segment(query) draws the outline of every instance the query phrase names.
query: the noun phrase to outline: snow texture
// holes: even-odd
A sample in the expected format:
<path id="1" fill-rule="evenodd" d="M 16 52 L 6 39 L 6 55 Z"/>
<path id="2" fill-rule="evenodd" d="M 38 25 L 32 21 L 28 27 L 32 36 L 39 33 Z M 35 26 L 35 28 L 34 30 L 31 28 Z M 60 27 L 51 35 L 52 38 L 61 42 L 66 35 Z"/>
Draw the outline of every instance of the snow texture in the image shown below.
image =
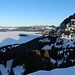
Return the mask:
<path id="1" fill-rule="evenodd" d="M 29 41 L 42 35 L 36 34 L 38 32 L 25 32 L 19 31 L 21 32 L 17 31 L 12 31 L 14 32 L 0 32 L 0 47 L 8 45 L 15 44 L 18 43 L 16 44 L 28 42 Z M 10 71 L 12 65 L 12 61 L 14 60 L 10 60 L 6 62 L 8 63 L 7 64 L 5 69 L 4 65 L 0 64 L 0 70 L 2 73 L 2 75 L 8 75 L 8 71 Z M 23 66 L 18 66 L 14 68 L 13 67 L 14 73 L 16 75 L 22 75 L 22 73 L 23 73 L 25 69 L 23 69 Z M 26 36 L 20 37 L 19 34 L 24 34 L 28 36 Z M 1 51 L 4 52 L 6 51 L 4 47 Z M 18 45 L 13 46 L 15 45 L 13 45 L 12 48 L 18 46 Z M 10 47 L 9 46 L 9 48 L 10 48 Z"/>
<path id="2" fill-rule="evenodd" d="M 62 75 L 60 74 L 65 75 L 74 75 L 75 73 L 75 66 L 73 67 L 71 67 L 63 69 L 55 69 L 51 71 L 43 71 L 41 70 L 34 73 L 28 74 L 29 75 Z"/>
<path id="3" fill-rule="evenodd" d="M 50 50 L 50 46 L 48 45 L 47 45 L 43 47 L 42 50 Z"/>
<path id="4" fill-rule="evenodd" d="M 47 38 L 43 39 L 38 41 L 42 42 L 49 42 L 51 41 Z"/>
<path id="5" fill-rule="evenodd" d="M 17 31 L 13 31 L 11 32 L 0 32 L 0 47 L 7 45 L 15 44 L 19 44 L 27 42 L 31 40 L 40 36 L 42 35 L 38 34 L 35 34 L 38 32 L 27 32 Z M 18 35 L 20 34 L 24 34 L 28 36 L 22 36 L 24 37 Z"/>

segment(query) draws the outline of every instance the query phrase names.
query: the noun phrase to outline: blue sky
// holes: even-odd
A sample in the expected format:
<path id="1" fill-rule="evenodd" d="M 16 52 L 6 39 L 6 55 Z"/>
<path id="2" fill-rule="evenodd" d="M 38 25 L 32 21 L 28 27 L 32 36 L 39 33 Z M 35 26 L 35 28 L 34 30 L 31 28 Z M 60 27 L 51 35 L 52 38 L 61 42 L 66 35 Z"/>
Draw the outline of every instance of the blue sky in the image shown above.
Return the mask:
<path id="1" fill-rule="evenodd" d="M 70 15 L 73 15 L 71 14 L 75 13 L 75 0 L 0 0 L 0 26 L 18 26 L 33 25 L 43 25 L 41 24 L 46 25 L 58 25 L 66 18 Z"/>

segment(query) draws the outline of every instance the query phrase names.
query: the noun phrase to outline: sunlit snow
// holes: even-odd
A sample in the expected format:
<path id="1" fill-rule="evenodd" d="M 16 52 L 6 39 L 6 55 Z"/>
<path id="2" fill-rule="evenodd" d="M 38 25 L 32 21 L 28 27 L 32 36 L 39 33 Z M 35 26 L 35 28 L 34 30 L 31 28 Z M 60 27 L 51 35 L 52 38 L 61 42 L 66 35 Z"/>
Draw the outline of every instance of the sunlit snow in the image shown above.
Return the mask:
<path id="1" fill-rule="evenodd" d="M 12 32 L 0 32 L 0 48 L 2 46 L 14 44 L 18 44 L 27 42 L 31 40 L 40 36 L 42 35 L 38 34 L 35 34 L 38 32 L 26 32 L 18 31 L 14 31 Z M 19 36 L 19 34 L 24 34 L 28 36 Z"/>

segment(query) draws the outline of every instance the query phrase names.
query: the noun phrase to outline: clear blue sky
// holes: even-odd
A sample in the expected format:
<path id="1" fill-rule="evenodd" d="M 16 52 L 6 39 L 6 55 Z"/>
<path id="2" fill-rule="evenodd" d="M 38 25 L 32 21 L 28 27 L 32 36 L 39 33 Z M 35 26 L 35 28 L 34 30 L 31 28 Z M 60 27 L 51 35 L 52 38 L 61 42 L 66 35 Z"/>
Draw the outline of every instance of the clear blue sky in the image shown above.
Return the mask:
<path id="1" fill-rule="evenodd" d="M 71 14 L 75 13 L 75 0 L 0 0 L 0 26 L 4 25 L 5 26 L 15 26 L 24 25 L 22 26 L 27 25 L 38 25 L 42 24 L 47 25 L 59 25 L 64 19 L 70 15 L 73 15 Z"/>

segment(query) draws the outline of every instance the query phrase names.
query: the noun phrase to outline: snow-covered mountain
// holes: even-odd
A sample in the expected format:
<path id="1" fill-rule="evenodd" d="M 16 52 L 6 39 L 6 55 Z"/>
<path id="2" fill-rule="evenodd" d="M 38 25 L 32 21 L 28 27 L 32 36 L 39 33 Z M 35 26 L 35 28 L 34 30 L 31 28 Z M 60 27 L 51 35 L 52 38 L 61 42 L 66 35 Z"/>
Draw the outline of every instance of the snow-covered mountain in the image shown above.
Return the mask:
<path id="1" fill-rule="evenodd" d="M 16 27 L 6 27 L 0 26 L 0 32 L 15 31 L 33 31 L 31 32 L 36 31 L 37 32 L 38 31 L 42 32 L 46 30 L 55 29 L 57 28 L 53 25 L 52 26 L 46 25 L 34 25 L 32 26 L 28 26 Z"/>
<path id="2" fill-rule="evenodd" d="M 41 37 L 37 38 L 26 43 L 21 44 L 17 45 L 16 44 L 14 45 L 10 45 L 4 46 L 0 48 L 0 61 L 2 65 L 0 66 L 4 69 L 0 71 L 3 73 L 4 73 L 3 71 L 7 72 L 7 74 L 8 75 L 8 73 L 13 72 L 12 71 L 13 68 L 15 74 L 18 75 L 15 73 L 19 73 L 17 71 L 19 70 L 16 70 L 20 68 L 21 68 L 20 73 L 23 72 L 26 74 L 40 70 L 47 70 L 47 71 L 57 68 L 64 68 L 72 66 L 74 66 L 75 62 L 75 58 L 74 60 L 75 54 L 73 53 L 75 53 L 74 49 L 75 47 L 75 43 L 74 45 L 75 40 L 67 39 L 61 38 L 63 39 L 56 37 Z M 16 69 L 16 67 L 17 67 L 19 68 Z M 9 65 L 10 63 L 10 67 Z M 9 69 L 9 72 L 8 71 Z"/>
<path id="3" fill-rule="evenodd" d="M 68 37 L 75 33 L 75 12 L 74 14 L 65 19 L 60 25 L 57 29 L 57 34 L 62 35 L 60 36 L 64 35 L 64 38 L 66 34 L 67 36 Z"/>
<path id="4" fill-rule="evenodd" d="M 9 57 L 8 55 L 10 54 L 11 55 L 11 53 L 9 52 L 9 49 L 11 51 L 11 49 L 13 49 L 20 45 L 20 44 L 25 43 L 35 38 L 37 38 L 37 37 L 42 36 L 40 34 L 35 34 L 39 32 L 23 32 L 23 31 L 21 31 L 19 32 L 19 31 L 13 31 L 13 32 L 0 32 L 0 75 L 2 74 L 2 75 L 13 75 L 10 73 L 10 71 L 14 71 L 14 73 L 15 75 L 21 75 L 21 73 L 25 71 L 25 69 L 23 69 L 23 65 L 20 66 L 20 65 L 16 66 L 15 68 L 11 69 L 12 65 L 14 59 L 9 60 L 9 59 L 6 60 L 5 58 Z M 2 57 L 1 57 L 2 55 L 1 54 L 3 54 L 3 56 L 6 55 L 4 58 L 2 62 Z M 13 55 L 14 56 L 15 53 Z M 6 66 L 5 66 L 6 63 Z M 10 57 L 12 57 L 10 56 Z M 8 51 L 7 50 L 8 50 Z M 5 53 L 5 54 L 4 54 Z"/>
<path id="5" fill-rule="evenodd" d="M 0 73 L 2 73 L 4 75 L 26 75 L 28 74 L 35 75 L 39 74 L 40 73 L 36 71 L 42 70 L 49 71 L 50 74 L 55 71 L 56 72 L 60 71 L 60 68 L 68 68 L 68 69 L 67 70 L 73 69 L 74 70 L 75 68 L 75 67 L 73 67 L 71 66 L 75 66 L 75 33 L 74 35 L 75 27 L 74 29 L 75 25 L 75 21 L 74 14 L 73 15 L 66 19 L 61 23 L 60 27 L 58 27 L 55 31 L 55 36 L 40 36 L 37 38 L 33 38 L 33 36 L 28 35 L 27 37 L 26 34 L 27 33 L 23 33 L 22 32 L 22 36 L 21 33 L 19 35 L 17 39 L 19 40 L 17 42 L 16 40 L 16 32 L 14 33 L 14 37 L 11 33 L 11 37 L 13 37 L 13 39 L 15 39 L 16 42 L 14 43 L 12 43 L 13 40 L 11 42 L 11 46 L 10 44 L 8 44 L 4 46 L 2 45 L 0 48 Z M 9 43 L 11 39 L 7 39 L 3 41 L 9 41 Z M 32 37 L 31 39 L 26 41 L 26 37 L 28 39 L 31 37 Z M 63 71 L 67 69 L 65 69 L 62 71 L 61 72 L 65 72 Z M 38 34 L 33 34 L 36 35 L 40 35 Z M 42 71 L 40 71 L 40 72 L 41 75 Z M 73 68 L 69 68 L 67 67 L 71 67 Z M 56 74 L 60 74 L 60 72 L 58 73 Z M 23 36 L 24 34 L 25 34 L 25 36 Z M 5 39 L 4 36 L 3 39 Z M 1 33 L 4 34 L 6 33 Z M 21 43 L 20 40 L 22 41 Z M 68 74 L 63 74 L 66 75 Z M 21 37 L 21 39 L 19 38 Z M 72 72 L 74 73 L 75 73 L 75 72 Z M 46 74 L 45 72 L 44 74 Z M 9 35 L 8 36 L 9 38 Z"/>

